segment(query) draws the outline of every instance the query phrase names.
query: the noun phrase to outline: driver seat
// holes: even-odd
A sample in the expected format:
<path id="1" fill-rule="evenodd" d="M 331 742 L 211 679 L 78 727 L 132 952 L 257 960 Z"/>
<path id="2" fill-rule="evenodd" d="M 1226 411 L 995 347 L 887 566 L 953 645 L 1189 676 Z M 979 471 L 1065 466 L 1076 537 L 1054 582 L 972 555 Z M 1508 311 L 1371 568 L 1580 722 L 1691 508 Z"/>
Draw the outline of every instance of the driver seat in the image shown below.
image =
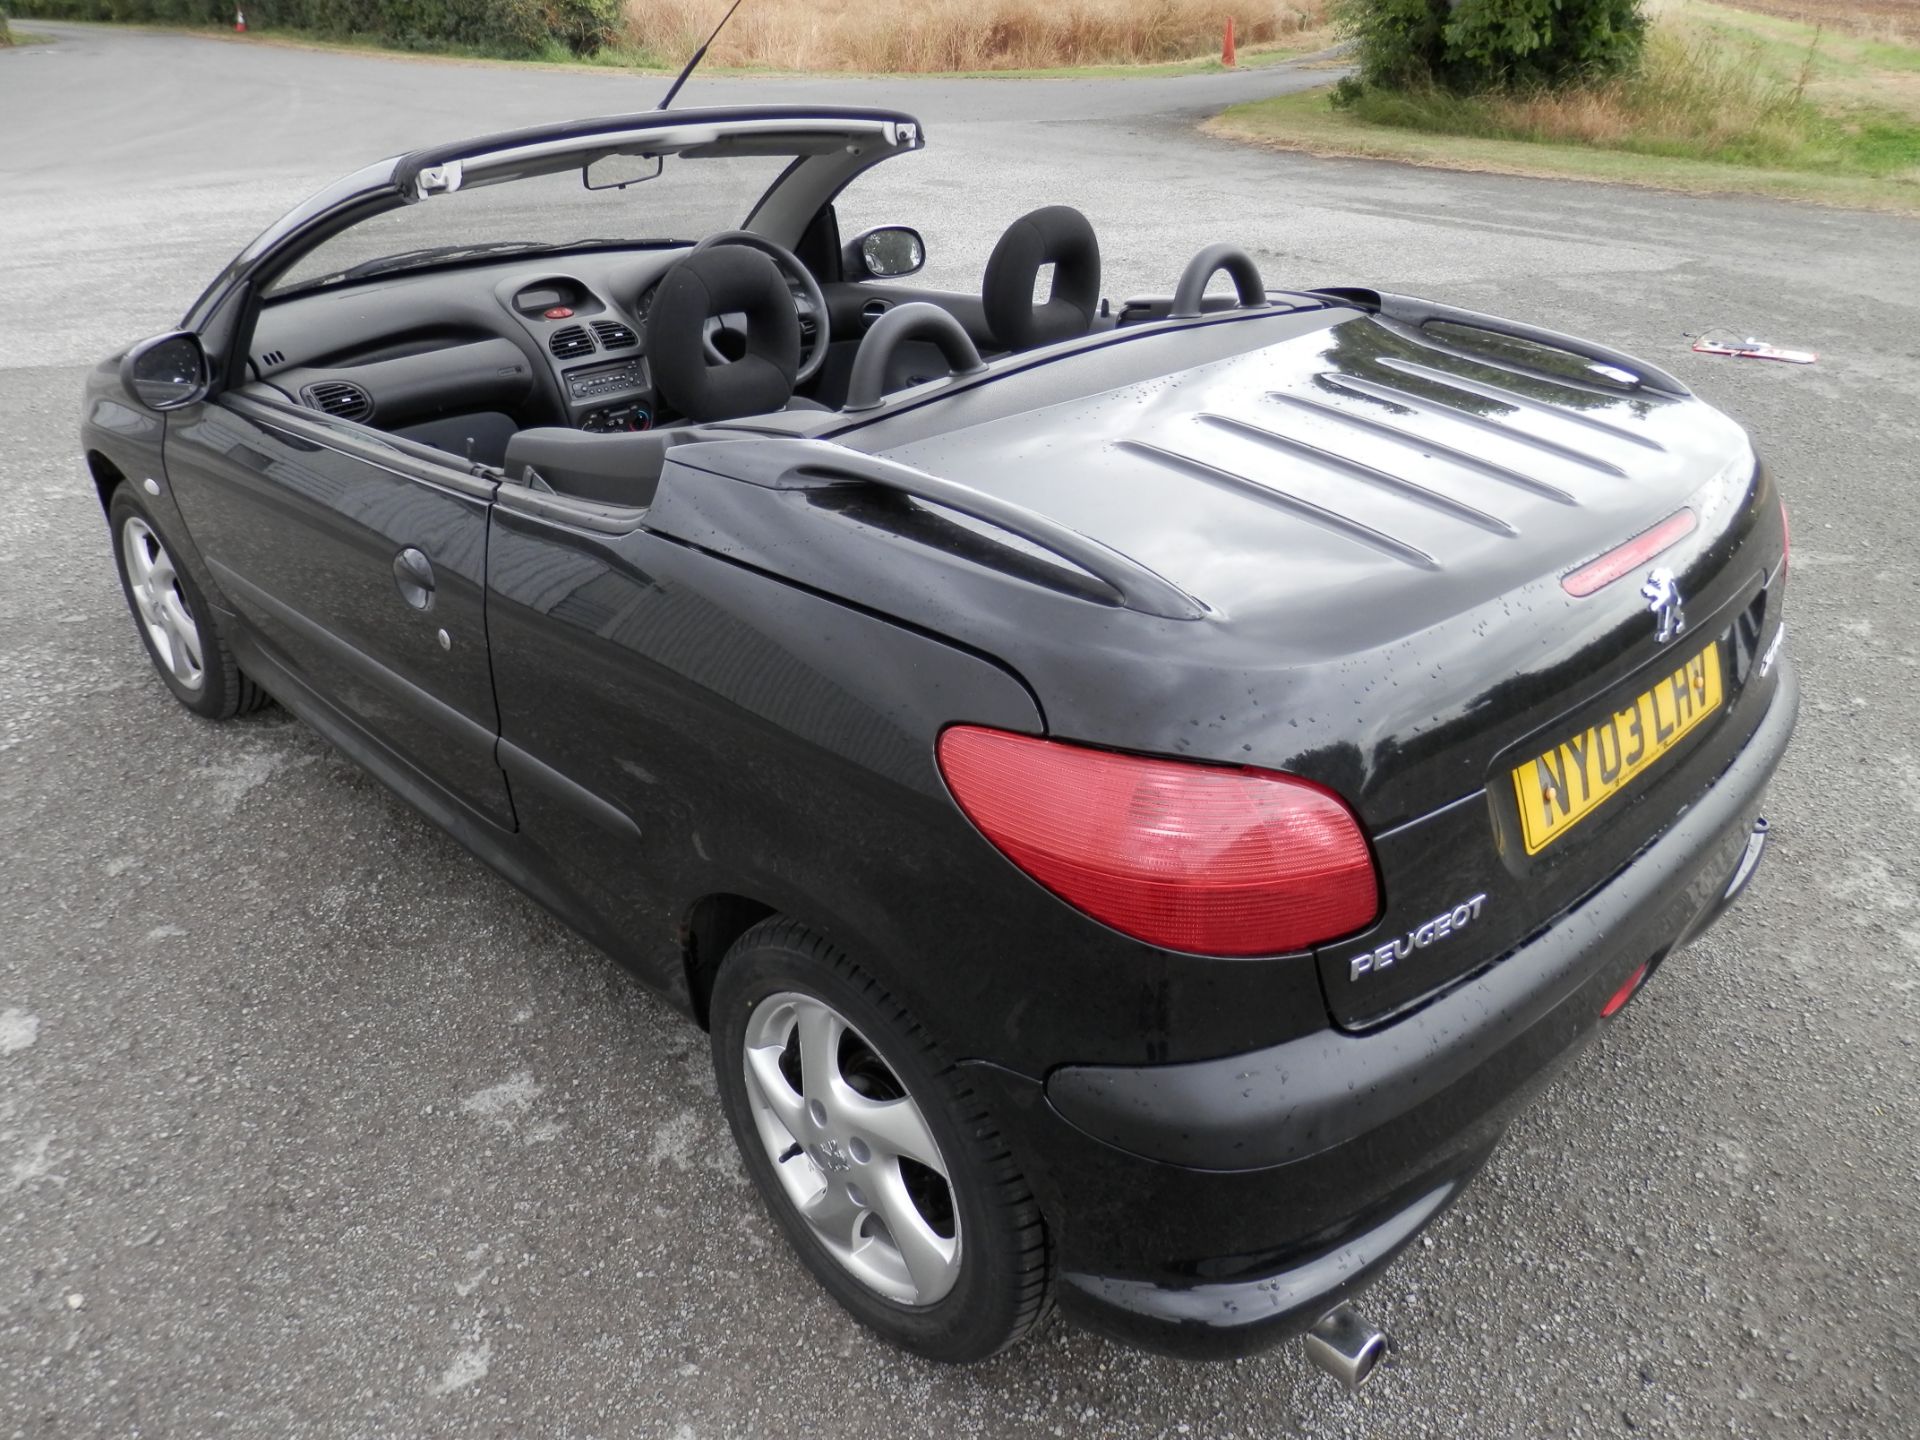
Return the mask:
<path id="1" fill-rule="evenodd" d="M 816 402 L 794 397 L 794 386 L 801 355 L 801 334 L 792 294 L 772 259 L 741 245 L 720 245 L 685 257 L 663 277 L 646 318 L 646 351 L 657 393 L 690 424 L 712 423 L 795 408 L 818 409 Z M 743 314 L 746 324 L 744 353 L 739 359 L 715 363 L 706 352 L 705 331 L 708 320 L 731 314 Z"/>

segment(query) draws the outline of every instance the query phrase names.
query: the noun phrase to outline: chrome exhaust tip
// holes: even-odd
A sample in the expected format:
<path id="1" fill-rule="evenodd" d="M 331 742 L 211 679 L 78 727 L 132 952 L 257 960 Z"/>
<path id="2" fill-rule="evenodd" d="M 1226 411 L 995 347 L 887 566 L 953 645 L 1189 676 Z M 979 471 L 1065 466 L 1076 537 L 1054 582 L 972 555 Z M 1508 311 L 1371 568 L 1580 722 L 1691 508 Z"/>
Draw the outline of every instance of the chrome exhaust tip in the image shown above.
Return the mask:
<path id="1" fill-rule="evenodd" d="M 1722 904 L 1730 902 L 1741 893 L 1754 875 L 1769 839 L 1769 823 L 1765 817 L 1757 817 L 1741 859 L 1723 894 Z"/>
<path id="2" fill-rule="evenodd" d="M 1349 1392 L 1354 1392 L 1364 1383 L 1387 1353 L 1389 1342 L 1387 1335 L 1362 1318 L 1350 1305 L 1342 1303 L 1320 1318 L 1304 1336 L 1306 1356 L 1315 1366 L 1342 1383 Z"/>

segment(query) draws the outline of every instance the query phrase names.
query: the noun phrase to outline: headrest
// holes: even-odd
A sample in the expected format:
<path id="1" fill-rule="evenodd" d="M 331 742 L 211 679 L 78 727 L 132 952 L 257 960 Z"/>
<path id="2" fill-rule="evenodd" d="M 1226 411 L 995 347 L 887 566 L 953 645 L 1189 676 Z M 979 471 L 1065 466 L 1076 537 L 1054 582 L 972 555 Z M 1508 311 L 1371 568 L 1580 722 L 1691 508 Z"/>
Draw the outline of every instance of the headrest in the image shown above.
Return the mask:
<path id="1" fill-rule="evenodd" d="M 1084 335 L 1090 331 L 1099 301 L 1101 266 L 1097 237 L 1087 217 L 1069 206 L 1048 206 L 1026 214 L 1011 224 L 991 253 L 983 281 L 983 304 L 988 325 L 999 343 L 1011 350 L 1022 350 Z M 1047 263 L 1055 266 L 1051 298 L 1037 306 L 1032 296 L 1038 272 Z"/>
<path id="2" fill-rule="evenodd" d="M 672 408 L 695 422 L 712 422 L 780 411 L 791 398 L 801 350 L 801 333 L 792 294 L 775 262 L 757 251 L 740 245 L 719 245 L 683 258 L 659 284 L 646 321 L 647 354 L 656 388 Z M 711 363 L 702 344 L 707 320 L 732 313 L 744 314 L 746 325 L 745 355 L 731 362 Z"/>

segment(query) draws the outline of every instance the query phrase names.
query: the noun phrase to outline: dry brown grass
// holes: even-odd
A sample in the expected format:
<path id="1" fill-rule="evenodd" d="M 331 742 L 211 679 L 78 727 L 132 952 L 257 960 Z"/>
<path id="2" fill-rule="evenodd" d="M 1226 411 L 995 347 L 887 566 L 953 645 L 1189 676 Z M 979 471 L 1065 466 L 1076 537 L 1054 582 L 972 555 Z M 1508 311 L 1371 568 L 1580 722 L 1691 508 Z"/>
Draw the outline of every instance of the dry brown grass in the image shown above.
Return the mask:
<path id="1" fill-rule="evenodd" d="M 1640 65 L 1626 74 L 1556 91 L 1522 88 L 1461 97 L 1433 87 L 1345 87 L 1334 100 L 1362 124 L 1500 143 L 1519 142 L 1573 149 L 1609 149 L 1647 156 L 1757 168 L 1866 175 L 1898 185 L 1920 184 L 1920 117 L 1908 116 L 1868 62 L 1900 67 L 1899 76 L 1920 75 L 1920 49 L 1837 35 L 1795 22 L 1739 13 L 1721 6 L 1668 6 L 1655 18 Z"/>
<path id="2" fill-rule="evenodd" d="M 1597 84 L 1555 92 L 1541 90 L 1489 97 L 1482 102 L 1497 133 L 1541 142 L 1638 149 L 1646 153 L 1723 157 L 1745 163 L 1760 162 L 1797 151 L 1814 112 L 1805 103 L 1805 75 L 1786 80 L 1758 68 L 1752 59 L 1706 41 L 1691 43 L 1657 27 L 1649 37 L 1644 63 L 1637 73 Z"/>
<path id="3" fill-rule="evenodd" d="M 713 48 L 710 64 L 788 69 L 887 72 L 1018 70 L 1184 60 L 1218 53 L 1226 15 L 1233 10 L 1239 45 L 1266 45 L 1323 25 L 1323 0 L 914 0 L 889 6 L 865 0 L 747 0 Z M 690 55 L 725 11 L 725 0 L 628 0 L 626 45 L 660 58 Z"/>
<path id="4" fill-rule="evenodd" d="M 1810 56 L 1796 74 L 1781 74 L 1762 62 L 1762 52 L 1741 50 L 1714 36 L 1690 40 L 1668 27 L 1655 26 L 1638 70 L 1612 79 L 1558 91 L 1512 91 L 1465 97 L 1434 90 L 1390 92 L 1369 87 L 1350 101 L 1354 115 L 1374 123 L 1430 132 L 1556 145 L 1598 147 L 1742 165 L 1802 168 L 1840 164 L 1881 173 L 1905 170 L 1920 132 L 1896 123 L 1869 137 L 1823 115 L 1806 97 Z"/>

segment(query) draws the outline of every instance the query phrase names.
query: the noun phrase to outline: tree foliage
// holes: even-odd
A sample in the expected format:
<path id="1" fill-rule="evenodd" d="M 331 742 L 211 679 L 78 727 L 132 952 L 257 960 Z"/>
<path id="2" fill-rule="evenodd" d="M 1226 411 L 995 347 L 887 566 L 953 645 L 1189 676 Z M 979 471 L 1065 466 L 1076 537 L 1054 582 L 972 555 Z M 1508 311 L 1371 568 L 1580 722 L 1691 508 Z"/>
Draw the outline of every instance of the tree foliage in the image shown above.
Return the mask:
<path id="1" fill-rule="evenodd" d="M 1335 9 L 1344 29 L 1357 43 L 1362 82 L 1393 89 L 1429 85 L 1464 94 L 1499 88 L 1556 88 L 1630 70 L 1641 55 L 1646 27 L 1639 0 L 1335 0 Z"/>
<path id="2" fill-rule="evenodd" d="M 538 56 L 558 45 L 577 55 L 592 53 L 610 40 L 622 18 L 621 0 L 16 0 L 15 12 L 44 18 L 196 25 L 232 25 L 236 9 L 244 10 L 250 29 L 290 28 L 325 37 L 366 39 L 401 48 L 426 50 L 455 48 L 513 57 Z"/>

